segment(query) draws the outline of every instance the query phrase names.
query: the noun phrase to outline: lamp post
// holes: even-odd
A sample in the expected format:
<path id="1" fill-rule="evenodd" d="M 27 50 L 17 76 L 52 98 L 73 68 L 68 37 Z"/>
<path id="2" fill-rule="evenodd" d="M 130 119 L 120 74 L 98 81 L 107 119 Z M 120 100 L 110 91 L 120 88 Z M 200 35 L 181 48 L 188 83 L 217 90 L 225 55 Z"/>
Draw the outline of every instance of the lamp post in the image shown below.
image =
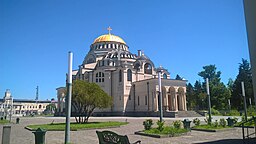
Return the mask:
<path id="1" fill-rule="evenodd" d="M 71 105 L 72 89 L 72 65 L 73 53 L 71 52 L 69 52 L 68 63 L 68 70 L 67 83 L 67 87 L 66 104 L 66 119 L 65 136 L 65 144 L 70 143 L 70 123 L 71 109 Z"/>
<path id="2" fill-rule="evenodd" d="M 158 78 L 159 92 L 159 106 L 160 118 L 160 122 L 164 121 L 163 120 L 163 116 L 162 103 L 162 97 L 161 82 L 161 75 L 162 71 L 160 69 L 156 72 L 158 72 Z"/>
<path id="3" fill-rule="evenodd" d="M 206 78 L 206 86 L 208 98 L 208 108 L 209 118 L 208 123 L 211 123 L 211 102 L 210 97 L 209 84 L 209 80 L 210 79 Z"/>
<path id="4" fill-rule="evenodd" d="M 228 99 L 229 110 L 231 111 L 231 106 L 230 99 Z"/>
<path id="5" fill-rule="evenodd" d="M 241 85 L 242 89 L 242 93 L 244 104 L 245 118 L 246 122 L 247 120 L 247 110 L 246 99 L 245 94 L 244 83 L 242 80 Z"/>

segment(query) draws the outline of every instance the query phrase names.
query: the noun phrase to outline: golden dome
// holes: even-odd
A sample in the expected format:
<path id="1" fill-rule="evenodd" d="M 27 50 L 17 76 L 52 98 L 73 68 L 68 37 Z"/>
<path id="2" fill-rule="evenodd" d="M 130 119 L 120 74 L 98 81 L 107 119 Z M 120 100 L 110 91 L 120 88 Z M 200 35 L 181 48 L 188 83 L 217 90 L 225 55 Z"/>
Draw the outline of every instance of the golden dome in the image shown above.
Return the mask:
<path id="1" fill-rule="evenodd" d="M 109 34 L 102 35 L 95 39 L 93 43 L 94 45 L 94 43 L 103 42 L 117 42 L 121 43 L 126 44 L 123 39 L 118 36 L 113 35 L 109 33 Z"/>

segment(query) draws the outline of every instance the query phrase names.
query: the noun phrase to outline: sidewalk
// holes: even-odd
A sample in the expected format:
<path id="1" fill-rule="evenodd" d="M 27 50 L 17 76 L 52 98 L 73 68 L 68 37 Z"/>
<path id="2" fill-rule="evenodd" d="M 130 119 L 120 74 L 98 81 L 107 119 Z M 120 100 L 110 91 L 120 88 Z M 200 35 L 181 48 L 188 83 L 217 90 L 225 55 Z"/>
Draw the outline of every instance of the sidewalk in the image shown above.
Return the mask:
<path id="1" fill-rule="evenodd" d="M 142 144 L 179 144 L 202 143 L 228 143 L 232 144 L 237 143 L 242 143 L 241 138 L 242 140 L 242 133 L 241 128 L 236 128 L 232 131 L 227 131 L 212 133 L 214 132 L 207 132 L 193 131 L 183 136 L 167 138 L 160 138 L 162 139 L 148 137 L 144 136 L 135 135 L 134 132 L 136 131 L 143 130 L 143 121 L 149 118 L 145 118 L 137 117 L 139 118 L 131 117 L 93 117 L 88 121 L 124 121 L 128 120 L 129 124 L 118 128 L 113 128 L 107 129 L 115 132 L 119 134 L 126 135 L 129 137 L 130 142 L 134 142 L 138 140 L 142 140 Z M 61 117 L 20 117 L 20 124 L 11 124 L 12 127 L 11 132 L 11 144 L 25 144 L 34 143 L 34 134 L 30 131 L 23 128 L 26 126 L 32 124 L 45 124 L 55 122 L 53 123 L 65 122 L 65 118 Z M 98 139 L 96 133 L 96 128 L 95 130 L 91 130 L 71 131 L 70 135 L 71 143 L 74 144 L 98 144 Z M 46 136 L 46 144 L 64 144 L 64 137 L 65 131 L 47 131 Z M 171 124 L 177 118 L 164 118 L 166 124 Z M 0 125 L 0 142 L 2 138 L 2 133 L 3 125 Z M 154 123 L 159 119 L 155 117 L 151 119 L 153 119 Z M 104 128 L 99 131 L 105 130 Z M 74 122 L 74 119 L 70 120 Z M 204 118 L 199 118 L 202 120 Z"/>

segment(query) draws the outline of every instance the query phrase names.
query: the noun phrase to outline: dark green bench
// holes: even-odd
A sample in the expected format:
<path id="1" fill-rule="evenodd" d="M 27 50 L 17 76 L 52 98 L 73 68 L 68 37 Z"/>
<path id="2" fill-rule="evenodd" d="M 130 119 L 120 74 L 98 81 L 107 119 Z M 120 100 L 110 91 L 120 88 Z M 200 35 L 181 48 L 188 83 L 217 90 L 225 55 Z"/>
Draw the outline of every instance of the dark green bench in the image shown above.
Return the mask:
<path id="1" fill-rule="evenodd" d="M 134 143 L 130 143 L 128 138 L 127 135 L 119 135 L 111 131 L 105 131 L 99 132 L 101 131 L 96 131 L 99 141 L 99 144 L 139 144 L 142 142 L 139 140 Z"/>

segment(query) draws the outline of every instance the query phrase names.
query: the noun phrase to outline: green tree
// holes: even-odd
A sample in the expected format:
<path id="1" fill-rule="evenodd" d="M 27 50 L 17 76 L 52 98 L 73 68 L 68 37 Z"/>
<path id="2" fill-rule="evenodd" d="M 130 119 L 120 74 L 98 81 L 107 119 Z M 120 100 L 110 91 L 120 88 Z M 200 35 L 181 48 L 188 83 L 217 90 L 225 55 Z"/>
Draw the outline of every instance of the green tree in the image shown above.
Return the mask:
<path id="1" fill-rule="evenodd" d="M 97 108 L 101 109 L 110 107 L 112 104 L 112 98 L 105 92 L 95 83 L 91 83 L 84 81 L 80 80 L 76 80 L 75 82 L 74 80 L 72 91 L 72 105 L 76 113 L 76 122 L 79 123 L 86 123 L 93 112 L 95 108 Z"/>
<path id="2" fill-rule="evenodd" d="M 205 80 L 207 77 L 209 80 L 209 84 L 211 100 L 211 106 L 216 109 L 224 109 L 228 108 L 228 104 L 227 102 L 230 97 L 230 93 L 228 89 L 222 81 L 221 83 L 221 77 L 220 79 L 221 72 L 219 71 L 217 71 L 217 69 L 215 65 L 208 65 L 203 67 L 204 70 L 198 73 L 198 75 L 202 77 Z M 203 85 L 204 91 L 206 87 L 206 83 L 204 81 Z"/>
<path id="3" fill-rule="evenodd" d="M 182 77 L 181 77 L 177 74 L 175 79 L 178 80 L 182 80 Z"/>
<path id="4" fill-rule="evenodd" d="M 242 63 L 239 64 L 239 72 L 233 85 L 232 89 L 231 106 L 237 108 L 238 110 L 242 110 L 243 108 L 243 98 L 241 94 L 242 94 L 241 82 L 243 81 L 244 82 L 246 98 L 247 98 L 247 104 L 250 97 L 253 102 L 254 100 L 253 92 L 252 81 L 252 76 L 251 69 L 250 65 L 248 61 L 244 59 L 242 59 Z"/>
<path id="5" fill-rule="evenodd" d="M 215 65 L 206 65 L 208 66 L 204 66 L 203 69 L 205 69 L 197 74 L 200 76 L 205 80 L 207 78 L 210 80 L 208 81 L 214 84 L 219 83 L 221 79 L 220 77 L 221 73 L 220 71 L 216 71 L 217 69 Z"/>
<path id="6" fill-rule="evenodd" d="M 206 102 L 207 95 L 204 91 L 203 86 L 202 88 L 202 83 L 200 81 L 196 81 L 194 85 L 194 96 L 196 100 L 195 99 L 196 103 L 196 109 L 202 109 L 200 110 L 205 109 L 207 108 L 207 100 Z"/>
<path id="7" fill-rule="evenodd" d="M 47 105 L 46 108 L 43 113 L 46 114 L 53 114 L 56 110 L 57 109 L 55 104 L 53 103 L 51 103 Z"/>
<path id="8" fill-rule="evenodd" d="M 187 86 L 186 91 L 187 105 L 188 109 L 194 109 L 196 106 L 196 98 L 194 96 L 194 89 L 191 83 L 190 83 L 186 85 L 186 88 Z"/>

